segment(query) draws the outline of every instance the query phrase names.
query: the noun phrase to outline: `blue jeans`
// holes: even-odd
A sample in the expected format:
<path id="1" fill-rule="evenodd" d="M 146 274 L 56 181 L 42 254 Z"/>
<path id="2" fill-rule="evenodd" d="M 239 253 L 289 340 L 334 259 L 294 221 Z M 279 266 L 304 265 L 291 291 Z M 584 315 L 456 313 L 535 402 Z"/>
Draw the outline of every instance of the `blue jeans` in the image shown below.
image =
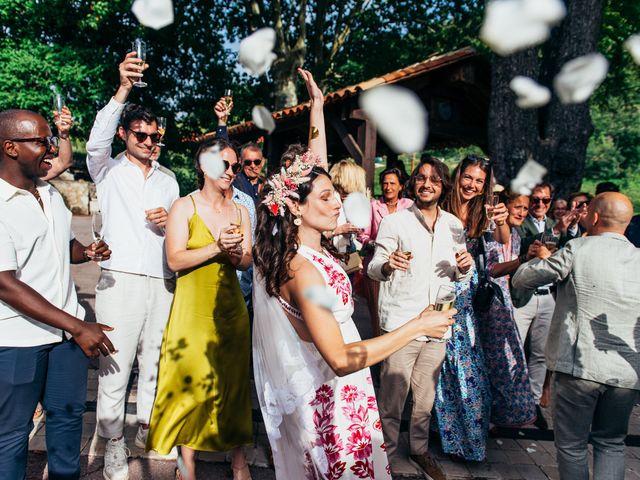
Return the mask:
<path id="1" fill-rule="evenodd" d="M 624 450 L 629 420 L 637 395 L 637 391 L 629 389 L 610 386 L 560 373 L 554 373 L 554 428 L 560 480 L 589 480 L 588 453 L 588 440 L 592 441 L 594 456 L 593 479 L 624 480 Z"/>
<path id="2" fill-rule="evenodd" d="M 48 455 L 49 480 L 76 479 L 80 477 L 80 452 L 83 414 L 85 410 L 88 360 L 80 348 L 72 340 L 59 343 L 32 347 L 0 347 L 0 479 L 19 480 L 25 478 L 29 434 L 33 427 L 32 417 L 38 401 L 42 400 L 43 407 L 46 412 L 46 439 Z"/>

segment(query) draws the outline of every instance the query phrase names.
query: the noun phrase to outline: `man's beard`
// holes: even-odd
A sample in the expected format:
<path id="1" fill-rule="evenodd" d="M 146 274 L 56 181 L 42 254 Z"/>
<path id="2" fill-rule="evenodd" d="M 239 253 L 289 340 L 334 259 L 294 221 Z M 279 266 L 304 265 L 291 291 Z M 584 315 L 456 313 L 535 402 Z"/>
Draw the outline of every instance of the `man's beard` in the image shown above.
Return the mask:
<path id="1" fill-rule="evenodd" d="M 434 199 L 429 201 L 424 201 L 420 199 L 419 195 L 416 194 L 414 203 L 419 209 L 428 208 L 439 205 L 438 204 L 440 199 L 439 195 L 438 197 L 434 197 Z"/>

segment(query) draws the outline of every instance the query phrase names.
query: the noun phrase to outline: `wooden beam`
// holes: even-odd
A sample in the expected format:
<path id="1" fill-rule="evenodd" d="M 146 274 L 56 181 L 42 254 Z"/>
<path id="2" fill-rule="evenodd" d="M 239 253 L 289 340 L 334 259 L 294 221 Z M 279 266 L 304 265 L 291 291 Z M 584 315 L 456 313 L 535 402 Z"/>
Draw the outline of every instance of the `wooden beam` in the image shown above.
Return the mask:
<path id="1" fill-rule="evenodd" d="M 329 116 L 329 122 L 337 133 L 350 155 L 351 155 L 358 164 L 362 164 L 363 152 L 358 144 L 351 134 L 348 131 L 346 127 L 341 120 L 334 116 Z"/>
<path id="2" fill-rule="evenodd" d="M 367 179 L 367 185 L 371 192 L 373 192 L 375 169 L 375 163 L 377 136 L 377 131 L 375 125 L 365 116 L 363 110 L 352 110 L 351 117 L 357 119 L 362 120 L 362 122 L 358 127 L 358 144 L 363 154 L 361 165 L 365 170 Z"/>

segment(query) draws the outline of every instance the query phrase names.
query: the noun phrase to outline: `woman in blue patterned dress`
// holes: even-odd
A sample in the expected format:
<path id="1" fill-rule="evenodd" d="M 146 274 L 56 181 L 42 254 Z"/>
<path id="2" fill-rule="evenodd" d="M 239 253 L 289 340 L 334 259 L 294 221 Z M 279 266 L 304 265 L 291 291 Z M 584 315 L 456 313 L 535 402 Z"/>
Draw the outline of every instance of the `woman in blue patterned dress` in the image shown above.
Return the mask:
<path id="1" fill-rule="evenodd" d="M 443 451 L 459 459 L 479 461 L 484 460 L 489 423 L 491 402 L 490 386 L 478 331 L 478 322 L 472 306 L 472 300 L 478 285 L 478 276 L 476 271 L 468 282 L 456 282 L 456 300 L 455 307 L 458 311 L 453 328 L 453 334 L 446 347 L 446 356 L 438 382 L 435 406 Z M 473 154 L 464 158 L 454 171 L 454 187 L 444 205 L 444 209 L 457 216 L 463 223 L 467 240 L 467 250 L 476 258 L 479 253 L 479 243 L 489 223 L 485 205 L 490 205 L 492 176 L 491 163 L 486 159 Z M 506 223 L 506 207 L 502 203 L 492 209 L 497 226 L 492 235 L 496 240 L 505 242 L 511 233 Z"/>
<path id="2" fill-rule="evenodd" d="M 524 195 L 512 194 L 506 196 L 508 215 L 507 222 L 511 230 L 511 235 L 507 243 L 502 244 L 493 240 L 485 242 L 486 266 L 492 281 L 501 287 L 504 299 L 504 306 L 495 296 L 488 312 L 480 316 L 479 329 L 487 370 L 491 372 L 490 381 L 492 402 L 491 407 L 491 423 L 500 426 L 520 426 L 531 424 L 536 418 L 536 405 L 530 386 L 526 360 L 514 318 L 509 288 L 509 275 L 515 272 L 520 264 L 520 237 L 515 228 L 522 224 L 528 213 L 529 197 Z"/>

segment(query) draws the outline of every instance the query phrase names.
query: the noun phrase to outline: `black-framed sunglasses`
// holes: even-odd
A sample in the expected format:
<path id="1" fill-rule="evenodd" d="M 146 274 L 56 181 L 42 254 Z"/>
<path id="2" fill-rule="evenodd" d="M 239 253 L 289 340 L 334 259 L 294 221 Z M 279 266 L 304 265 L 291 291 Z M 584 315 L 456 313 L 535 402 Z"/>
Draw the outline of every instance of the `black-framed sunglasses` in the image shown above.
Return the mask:
<path id="1" fill-rule="evenodd" d="M 162 135 L 158 132 L 150 134 L 143 132 L 136 131 L 129 129 L 128 131 L 135 135 L 136 139 L 139 143 L 141 143 L 145 142 L 148 137 L 151 139 L 152 143 L 156 144 L 160 142 Z"/>
<path id="2" fill-rule="evenodd" d="M 232 165 L 227 161 L 223 159 L 223 163 L 225 168 L 225 173 L 231 166 L 231 169 L 234 175 L 238 173 L 241 169 L 243 165 L 238 162 L 237 162 Z"/>
<path id="3" fill-rule="evenodd" d="M 26 138 L 8 139 L 9 141 L 16 142 L 35 142 L 40 144 L 44 146 L 48 149 L 52 148 L 57 148 L 59 144 L 59 139 L 55 136 L 49 136 L 47 137 L 34 137 Z"/>
<path id="4" fill-rule="evenodd" d="M 261 164 L 262 160 L 263 159 L 254 159 L 252 160 L 244 160 L 243 162 L 244 166 L 249 166 L 253 164 L 254 166 L 258 166 Z"/>

